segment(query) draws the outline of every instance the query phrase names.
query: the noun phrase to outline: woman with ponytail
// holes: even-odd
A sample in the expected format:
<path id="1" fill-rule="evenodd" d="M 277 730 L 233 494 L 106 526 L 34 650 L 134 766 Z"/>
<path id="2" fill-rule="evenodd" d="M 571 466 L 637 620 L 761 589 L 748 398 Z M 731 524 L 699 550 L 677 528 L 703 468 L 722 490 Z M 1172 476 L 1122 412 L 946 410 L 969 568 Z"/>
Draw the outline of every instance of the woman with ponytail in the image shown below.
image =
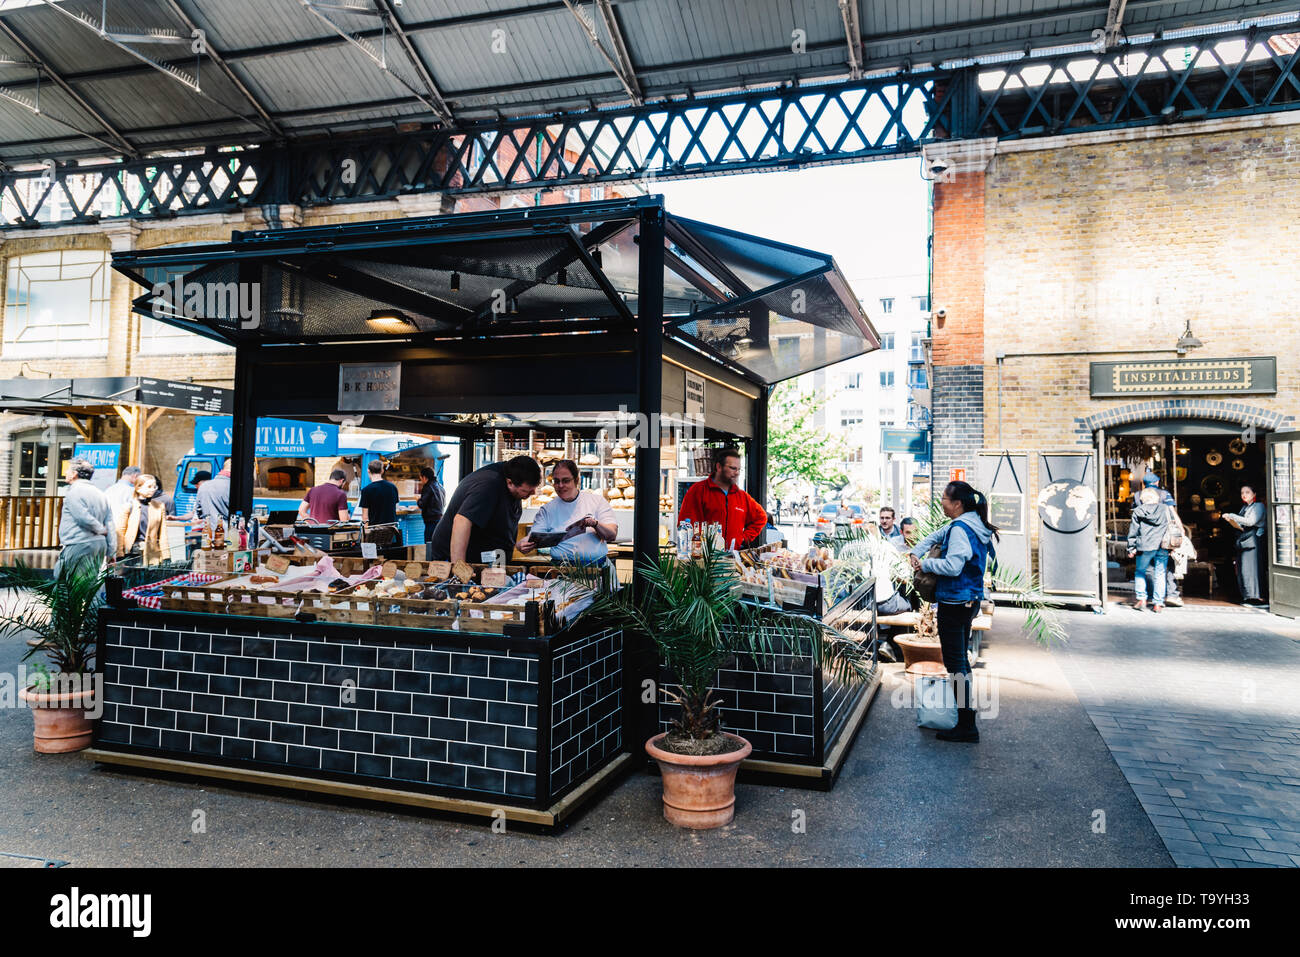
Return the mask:
<path id="1" fill-rule="evenodd" d="M 965 482 L 955 481 L 947 484 L 940 503 L 944 512 L 952 521 L 917 544 L 910 552 L 909 559 L 913 568 L 938 575 L 935 597 L 937 624 L 945 668 L 954 679 L 959 721 L 952 730 L 938 732 L 937 737 L 944 741 L 979 742 L 971 685 L 971 670 L 967 651 L 972 623 L 984 594 L 983 581 L 993 541 L 997 539 L 997 529 L 989 523 L 987 497 Z M 938 544 L 942 550 L 941 557 L 927 557 L 931 546 Z"/>

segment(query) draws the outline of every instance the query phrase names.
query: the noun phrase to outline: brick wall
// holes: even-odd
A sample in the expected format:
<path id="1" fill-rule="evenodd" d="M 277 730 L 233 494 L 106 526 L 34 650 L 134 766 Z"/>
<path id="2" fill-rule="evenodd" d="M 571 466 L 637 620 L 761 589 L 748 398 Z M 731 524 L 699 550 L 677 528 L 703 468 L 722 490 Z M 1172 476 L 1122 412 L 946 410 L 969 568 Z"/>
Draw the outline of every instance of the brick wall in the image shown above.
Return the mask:
<path id="1" fill-rule="evenodd" d="M 974 470 L 974 453 L 983 443 L 983 378 L 980 364 L 983 359 L 985 258 L 985 173 L 981 171 L 958 172 L 933 186 L 933 253 L 932 308 L 946 310 L 943 319 L 935 317 L 932 327 L 932 486 L 942 487 L 954 466 Z"/>
<path id="2" fill-rule="evenodd" d="M 933 332 L 933 361 L 935 365 L 961 365 L 981 362 L 983 355 L 985 259 L 985 174 L 981 172 L 964 172 L 953 174 L 950 181 L 934 183 L 933 197 L 933 261 L 932 307 L 946 309 L 946 317 L 935 320 Z"/>
<path id="3" fill-rule="evenodd" d="M 936 364 L 933 369 L 934 379 L 932 386 L 933 444 L 932 485 L 939 490 L 947 482 L 952 468 L 965 468 L 969 482 L 974 474 L 975 454 L 983 446 L 985 422 L 983 367 L 977 364 L 942 366 Z"/>
<path id="4" fill-rule="evenodd" d="M 1188 320 L 1205 345 L 1191 354 L 1195 358 L 1261 355 L 1278 357 L 1278 394 L 1216 397 L 1286 414 L 1300 411 L 1300 324 L 1293 318 L 1300 287 L 1291 238 L 1300 219 L 1300 179 L 1293 174 L 1300 157 L 1300 125 L 1075 145 L 1054 149 L 998 153 L 986 175 L 985 246 L 987 250 L 984 321 L 986 435 L 989 445 L 1044 449 L 1076 445 L 1075 419 L 1151 398 L 1089 399 L 1089 361 L 1175 359 L 1172 346 Z M 997 435 L 998 386 L 995 357 L 1005 351 L 1001 388 L 1003 437 Z M 1037 352 L 1074 354 L 1022 356 Z"/>

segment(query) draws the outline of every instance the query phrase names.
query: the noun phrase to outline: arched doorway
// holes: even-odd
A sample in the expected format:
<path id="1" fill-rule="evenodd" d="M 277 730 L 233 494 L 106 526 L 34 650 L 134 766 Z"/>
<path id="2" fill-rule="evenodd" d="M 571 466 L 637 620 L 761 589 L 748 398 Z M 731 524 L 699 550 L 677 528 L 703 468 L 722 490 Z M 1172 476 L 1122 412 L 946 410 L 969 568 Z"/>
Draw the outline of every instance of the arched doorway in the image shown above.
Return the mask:
<path id="1" fill-rule="evenodd" d="M 1176 399 L 1125 406 L 1084 420 L 1093 432 L 1101 462 L 1098 494 L 1104 505 L 1104 543 L 1108 592 L 1131 596 L 1136 563 L 1127 556 L 1127 536 L 1131 514 L 1147 473 L 1153 473 L 1172 496 L 1196 554 L 1178 580 L 1167 584 L 1188 603 L 1238 604 L 1242 598 L 1236 571 L 1238 531 L 1223 516 L 1242 512 L 1241 487 L 1251 486 L 1268 509 L 1270 492 L 1269 434 L 1290 422 L 1287 416 L 1257 407 L 1209 400 Z M 1260 592 L 1268 598 L 1270 575 L 1261 570 Z M 1271 533 L 1260 544 L 1271 544 Z"/>

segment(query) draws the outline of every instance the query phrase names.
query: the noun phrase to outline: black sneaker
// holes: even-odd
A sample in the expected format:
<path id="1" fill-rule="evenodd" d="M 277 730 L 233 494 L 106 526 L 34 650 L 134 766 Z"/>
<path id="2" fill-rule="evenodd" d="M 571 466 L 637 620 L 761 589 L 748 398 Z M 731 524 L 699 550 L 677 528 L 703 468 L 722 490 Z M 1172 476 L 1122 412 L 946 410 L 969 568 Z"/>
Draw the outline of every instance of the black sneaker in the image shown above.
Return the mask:
<path id="1" fill-rule="evenodd" d="M 937 732 L 936 737 L 938 740 L 959 742 L 966 743 L 978 743 L 979 739 L 979 735 L 978 730 L 974 728 L 968 729 L 962 729 L 955 727 L 950 730 L 942 730 Z"/>

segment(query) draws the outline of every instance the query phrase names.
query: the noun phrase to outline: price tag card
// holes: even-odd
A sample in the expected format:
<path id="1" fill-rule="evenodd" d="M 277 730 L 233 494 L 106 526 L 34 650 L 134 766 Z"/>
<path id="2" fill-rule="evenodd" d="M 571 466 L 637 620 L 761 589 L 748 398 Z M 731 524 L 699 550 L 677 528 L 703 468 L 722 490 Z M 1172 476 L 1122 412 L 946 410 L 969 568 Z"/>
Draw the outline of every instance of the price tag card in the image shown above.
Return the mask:
<path id="1" fill-rule="evenodd" d="M 426 574 L 424 564 L 420 562 L 408 562 L 403 570 L 408 579 L 417 579 L 422 577 Z"/>
<path id="2" fill-rule="evenodd" d="M 397 565 L 395 561 L 390 560 L 390 561 L 385 562 L 382 568 L 382 576 L 385 578 L 392 579 L 396 577 Z M 373 555 L 369 557 L 377 557 L 377 555 Z"/>
<path id="3" fill-rule="evenodd" d="M 378 552 L 376 543 L 371 543 L 363 542 L 361 545 L 362 558 L 374 559 L 378 557 Z"/>
<path id="4" fill-rule="evenodd" d="M 266 560 L 265 564 L 268 569 L 277 575 L 281 575 L 288 571 L 290 565 L 290 561 L 286 556 L 280 555 L 272 555 Z"/>
<path id="5" fill-rule="evenodd" d="M 504 568 L 485 568 L 480 575 L 480 581 L 483 586 L 489 587 L 502 588 L 506 587 L 509 581 L 509 576 L 507 572 Z"/>
<path id="6" fill-rule="evenodd" d="M 429 574 L 438 581 L 444 581 L 451 576 L 451 563 L 448 561 L 433 561 L 429 563 Z"/>

